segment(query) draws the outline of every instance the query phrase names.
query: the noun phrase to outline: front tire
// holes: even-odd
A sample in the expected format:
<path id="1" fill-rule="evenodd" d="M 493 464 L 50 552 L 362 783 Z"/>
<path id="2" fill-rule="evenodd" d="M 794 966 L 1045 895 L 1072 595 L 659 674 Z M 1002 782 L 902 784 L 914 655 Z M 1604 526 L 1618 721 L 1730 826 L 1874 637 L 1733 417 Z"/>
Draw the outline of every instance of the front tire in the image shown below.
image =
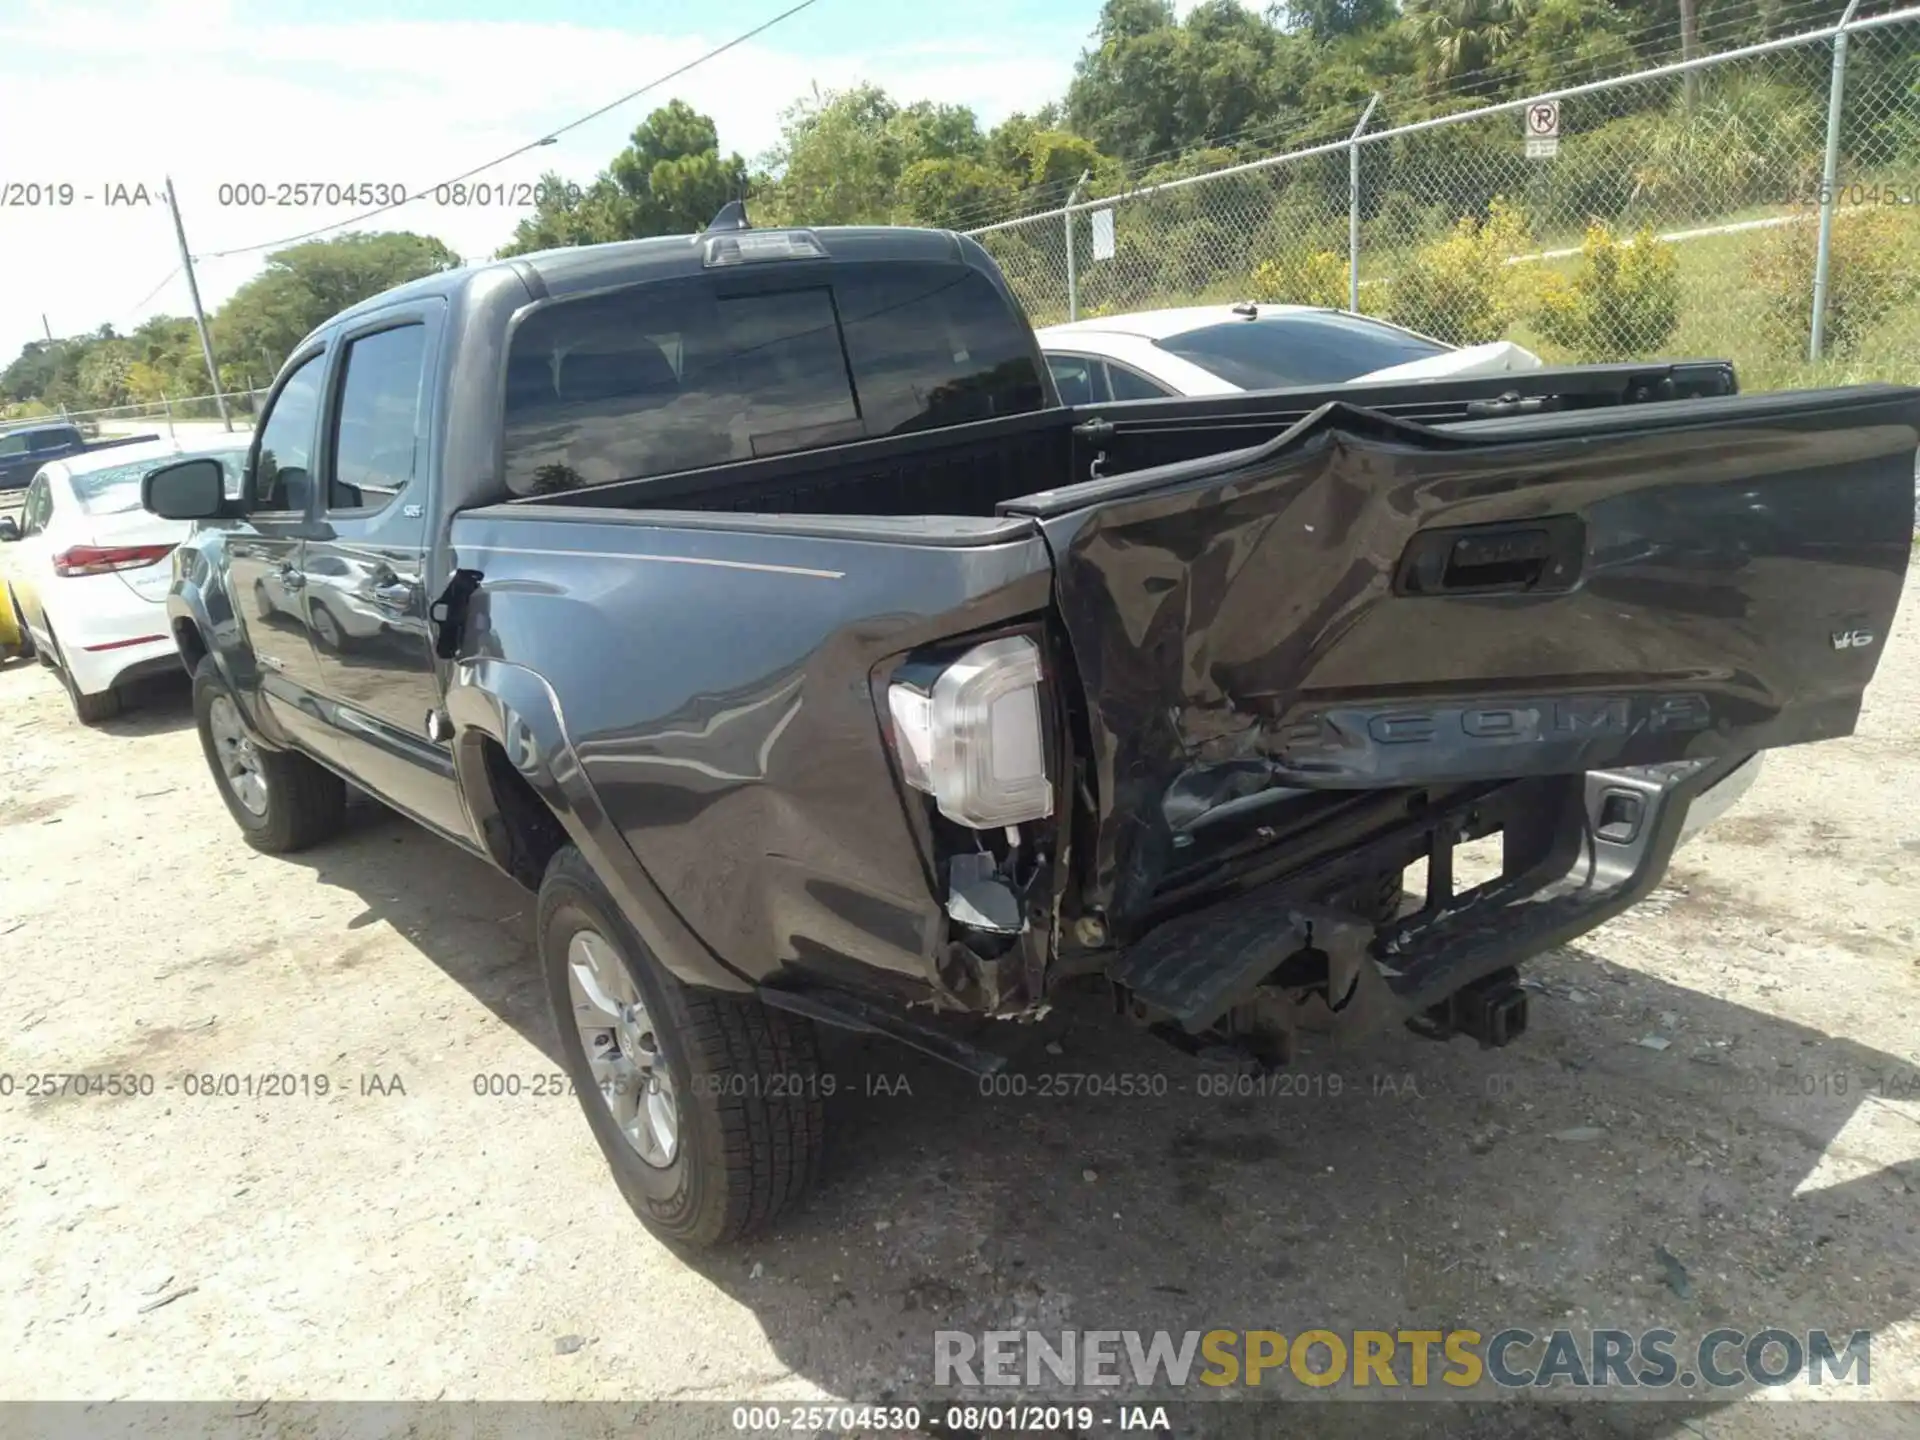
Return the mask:
<path id="1" fill-rule="evenodd" d="M 539 948 L 564 1059 L 589 1123 L 623 1196 L 642 1221 L 663 1239 L 697 1249 L 721 1245 L 764 1229 L 803 1194 L 818 1175 L 824 1128 L 820 1066 L 812 1024 L 741 995 L 686 987 L 656 961 L 577 849 L 566 845 L 551 859 L 539 893 Z"/>
<path id="2" fill-rule="evenodd" d="M 301 754 L 263 750 L 254 744 L 241 719 L 237 703 L 211 655 L 201 659 L 193 674 L 194 710 L 203 750 L 220 794 L 249 844 L 266 853 L 281 854 L 302 850 L 333 836 L 344 821 L 345 784 L 337 775 Z"/>

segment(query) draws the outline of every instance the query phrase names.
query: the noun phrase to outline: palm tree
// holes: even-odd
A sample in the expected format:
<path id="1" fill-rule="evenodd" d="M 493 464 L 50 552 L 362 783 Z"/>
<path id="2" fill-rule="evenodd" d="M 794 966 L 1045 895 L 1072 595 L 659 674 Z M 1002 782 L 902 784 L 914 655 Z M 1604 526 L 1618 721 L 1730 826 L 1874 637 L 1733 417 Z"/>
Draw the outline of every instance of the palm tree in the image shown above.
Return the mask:
<path id="1" fill-rule="evenodd" d="M 1534 0 L 1407 0 L 1404 12 L 1407 31 L 1422 52 L 1422 65 L 1428 82 L 1442 89 L 1459 77 L 1477 77 L 1470 89 L 1485 87 L 1486 77 L 1478 75 L 1518 39 Z"/>

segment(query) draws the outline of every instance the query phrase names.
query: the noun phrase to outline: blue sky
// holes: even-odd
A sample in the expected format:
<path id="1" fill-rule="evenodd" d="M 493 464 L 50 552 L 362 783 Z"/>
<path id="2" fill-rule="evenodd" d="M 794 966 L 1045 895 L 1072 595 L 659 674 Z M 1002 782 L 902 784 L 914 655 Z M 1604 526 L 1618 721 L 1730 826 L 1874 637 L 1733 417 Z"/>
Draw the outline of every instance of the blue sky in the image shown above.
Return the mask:
<path id="1" fill-rule="evenodd" d="M 253 209 L 219 203 L 222 183 L 302 181 L 432 184 L 579 116 L 784 10 L 792 0 L 652 0 L 645 4 L 550 0 L 228 0 L 0 0 L 0 182 L 65 182 L 97 196 L 116 183 L 157 193 L 162 176 L 172 174 L 196 256 L 264 243 L 345 218 L 347 208 Z M 754 157 L 777 137 L 779 112 L 808 89 L 872 80 L 900 96 L 972 104 L 987 123 L 1060 95 L 1098 14 L 1099 0 L 977 0 L 931 5 L 882 0 L 817 0 L 815 6 L 681 79 L 489 175 L 498 181 L 531 180 L 548 166 L 584 180 L 605 163 L 651 107 L 677 95 L 716 117 L 723 146 Z M 107 207 L 98 200 L 61 207 L 0 207 L 0 249 L 12 278 L 0 291 L 0 366 L 40 332 L 43 311 L 57 336 L 109 323 L 125 330 L 152 313 L 187 313 L 185 282 L 177 276 L 140 304 L 178 259 L 164 206 Z M 440 207 L 412 204 L 376 223 L 435 234 L 472 259 L 488 253 L 510 234 L 516 212 Z M 259 269 L 258 255 L 236 255 L 199 266 L 203 298 L 211 309 Z"/>

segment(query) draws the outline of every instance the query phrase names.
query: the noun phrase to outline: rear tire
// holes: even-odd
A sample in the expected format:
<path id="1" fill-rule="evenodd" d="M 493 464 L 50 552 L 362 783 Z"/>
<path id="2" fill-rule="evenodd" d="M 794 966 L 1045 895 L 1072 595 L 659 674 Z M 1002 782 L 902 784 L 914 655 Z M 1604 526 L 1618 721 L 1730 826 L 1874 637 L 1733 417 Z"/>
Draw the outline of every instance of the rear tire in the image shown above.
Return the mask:
<path id="1" fill-rule="evenodd" d="M 693 1248 L 715 1247 L 762 1230 L 802 1196 L 817 1176 L 823 1147 L 824 1119 L 818 1049 L 811 1023 L 744 996 L 687 987 L 656 961 L 577 849 L 564 845 L 549 863 L 538 899 L 538 942 L 565 1063 L 591 1127 L 624 1198 L 642 1221 L 663 1239 Z M 619 1095 L 642 1094 L 631 1123 L 655 1152 L 650 1159 L 614 1114 Z M 660 1127 L 641 1112 L 662 1093 L 673 1111 L 671 1151 L 660 1144 Z M 628 1022 L 594 1023 L 614 1012 L 586 997 L 618 1000 Z M 593 1043 L 599 1072 L 587 1056 Z"/>
<path id="2" fill-rule="evenodd" d="M 94 726 L 120 715 L 122 708 L 122 696 L 112 689 L 96 694 L 82 692 L 66 661 L 49 623 L 49 650 L 54 653 L 47 661 L 58 673 L 77 718 L 83 725 Z"/>
<path id="3" fill-rule="evenodd" d="M 338 776 L 305 756 L 289 751 L 271 751 L 255 746 L 239 726 L 237 704 L 211 655 L 202 658 L 193 673 L 194 710 L 203 750 L 221 796 L 249 844 L 266 853 L 281 854 L 303 850 L 336 834 L 344 821 L 346 786 Z"/>

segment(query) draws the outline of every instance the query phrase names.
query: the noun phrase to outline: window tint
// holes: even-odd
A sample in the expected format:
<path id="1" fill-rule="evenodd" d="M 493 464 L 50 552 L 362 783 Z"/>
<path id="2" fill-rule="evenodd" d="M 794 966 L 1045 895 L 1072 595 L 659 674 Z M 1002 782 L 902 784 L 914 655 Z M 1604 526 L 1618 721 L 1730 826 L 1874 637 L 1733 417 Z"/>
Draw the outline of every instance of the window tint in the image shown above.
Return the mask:
<path id="1" fill-rule="evenodd" d="M 1108 379 L 1110 396 L 1114 401 L 1121 401 L 1168 397 L 1172 391 L 1138 373 L 1110 361 L 1105 364 Z"/>
<path id="2" fill-rule="evenodd" d="M 324 355 L 314 355 L 294 372 L 274 401 L 261 430 L 251 506 L 254 510 L 303 512 L 307 509 L 310 489 L 309 465 L 319 407 Z"/>
<path id="3" fill-rule="evenodd" d="M 1329 311 L 1230 321 L 1156 341 L 1156 345 L 1242 388 L 1252 390 L 1347 382 L 1375 370 L 1445 353 L 1448 347 L 1364 317 Z"/>
<path id="4" fill-rule="evenodd" d="M 333 475 L 328 490 L 328 507 L 333 510 L 383 507 L 412 480 L 416 464 L 416 441 L 424 364 L 426 327 L 416 323 L 376 332 L 353 341 L 346 347 L 343 381 L 332 450 Z"/>
<path id="5" fill-rule="evenodd" d="M 522 496 L 671 472 L 1041 408 L 1042 392 L 1027 332 L 984 275 L 953 265 L 875 264 L 837 267 L 827 280 L 780 290 L 730 294 L 712 275 L 656 283 L 549 307 L 532 315 L 515 333 L 507 365 L 505 434 L 508 488 Z"/>
<path id="6" fill-rule="evenodd" d="M 1096 363 L 1084 357 L 1065 355 L 1047 355 L 1047 362 L 1063 404 L 1073 406 L 1092 404 L 1103 397 Z"/>
<path id="7" fill-rule="evenodd" d="M 79 443 L 78 432 L 68 429 L 37 432 L 30 436 L 30 448 L 36 452 L 51 452 Z"/>

